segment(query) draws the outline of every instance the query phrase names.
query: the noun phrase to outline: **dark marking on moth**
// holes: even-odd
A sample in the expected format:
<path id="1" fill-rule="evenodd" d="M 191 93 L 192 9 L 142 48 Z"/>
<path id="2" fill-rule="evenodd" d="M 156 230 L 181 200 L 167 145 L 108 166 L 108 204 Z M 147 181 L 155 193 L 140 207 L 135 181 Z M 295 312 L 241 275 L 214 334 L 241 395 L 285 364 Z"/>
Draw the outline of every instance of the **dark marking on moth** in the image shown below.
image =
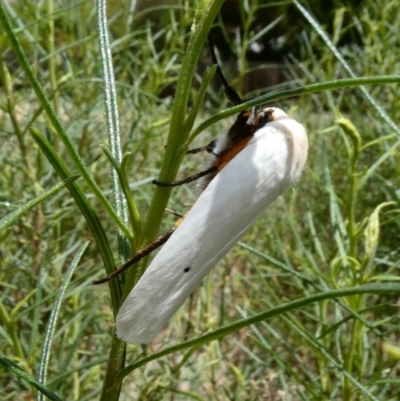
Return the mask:
<path id="1" fill-rule="evenodd" d="M 191 267 L 189 266 L 185 268 L 182 270 L 186 273 L 190 271 Z"/>

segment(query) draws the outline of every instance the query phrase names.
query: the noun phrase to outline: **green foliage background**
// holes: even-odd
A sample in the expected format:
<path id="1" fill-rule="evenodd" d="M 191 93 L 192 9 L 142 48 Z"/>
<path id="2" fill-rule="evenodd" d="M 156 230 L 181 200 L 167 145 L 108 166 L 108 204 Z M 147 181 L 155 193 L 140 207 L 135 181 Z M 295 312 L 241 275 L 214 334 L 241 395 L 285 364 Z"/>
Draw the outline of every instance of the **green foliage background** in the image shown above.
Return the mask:
<path id="1" fill-rule="evenodd" d="M 399 400 L 399 387 L 399 207 L 399 121 L 400 29 L 399 0 L 363 1 L 356 9 L 340 3 L 330 12 L 329 35 L 324 37 L 324 26 L 310 16 L 315 3 L 279 2 L 278 6 L 290 6 L 293 20 L 298 20 L 296 53 L 287 53 L 283 65 L 287 74 L 285 82 L 247 94 L 246 98 L 283 91 L 346 78 L 398 75 L 377 85 L 360 88 L 336 83 L 328 90 L 315 89 L 269 103 L 282 108 L 308 128 L 310 147 L 308 165 L 298 185 L 275 203 L 212 272 L 156 340 L 146 348 L 127 346 L 125 371 L 121 371 L 125 357 L 124 344 L 114 338 L 114 311 L 136 279 L 136 269 L 110 287 L 94 287 L 91 281 L 104 275 L 128 257 L 127 241 L 132 253 L 174 224 L 175 216 L 163 215 L 169 193 L 154 189 L 150 181 L 160 173 L 172 180 L 181 159 L 180 178 L 196 172 L 206 162 L 203 154 L 183 158 L 188 142 L 170 127 L 179 125 L 176 101 L 187 92 L 187 113 L 197 113 L 195 127 L 202 122 L 209 127 L 195 138 L 190 147 L 201 146 L 229 128 L 234 116 L 211 123 L 210 117 L 229 107 L 217 82 L 208 85 L 204 100 L 198 97 L 204 72 L 199 68 L 189 86 L 182 85 L 183 64 L 192 53 L 205 60 L 209 52 L 187 47 L 217 1 L 195 3 L 177 1 L 174 5 L 132 9 L 135 3 L 110 3 L 107 13 L 122 151 L 126 155 L 120 172 L 131 188 L 130 224 L 118 213 L 110 214 L 106 200 L 113 202 L 112 162 L 119 168 L 118 158 L 102 149 L 108 138 L 98 34 L 95 3 L 49 0 L 36 4 L 3 2 L 1 8 L 10 20 L 34 76 L 44 89 L 44 99 L 35 93 L 3 23 L 0 33 L 1 64 L 0 121 L 0 206 L 0 286 L 0 395 L 3 400 L 42 399 L 44 391 L 50 399 L 77 400 L 167 400 Z M 238 59 L 238 75 L 230 76 L 233 87 L 241 88 L 249 69 L 245 54 L 250 44 L 270 30 L 250 23 L 259 10 L 268 11 L 269 3 L 241 1 L 242 30 L 226 37 Z M 174 189 L 167 206 L 185 213 L 200 193 L 194 184 Z M 83 171 L 71 155 L 56 121 L 46 110 L 48 100 L 66 136 L 82 160 Z M 360 44 L 342 39 L 355 31 Z M 165 143 L 179 145 L 167 147 L 171 164 L 164 160 Z M 85 174 L 98 186 L 106 198 L 102 199 Z M 302 305 L 288 302 L 304 298 Z M 293 24 L 288 36 L 293 40 Z"/>

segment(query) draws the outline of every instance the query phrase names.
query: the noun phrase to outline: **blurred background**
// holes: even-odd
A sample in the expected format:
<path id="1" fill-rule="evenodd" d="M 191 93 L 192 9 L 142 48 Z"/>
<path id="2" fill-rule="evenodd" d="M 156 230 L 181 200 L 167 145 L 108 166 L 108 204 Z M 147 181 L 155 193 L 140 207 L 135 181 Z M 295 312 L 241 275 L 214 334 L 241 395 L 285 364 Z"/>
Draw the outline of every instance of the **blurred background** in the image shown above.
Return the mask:
<path id="1" fill-rule="evenodd" d="M 281 108 L 306 126 L 310 140 L 309 160 L 300 182 L 269 208 L 244 238 L 216 267 L 147 351 L 152 352 L 288 301 L 325 291 L 371 283 L 395 283 L 399 276 L 399 116 L 400 100 L 398 83 L 305 94 L 270 104 Z M 225 338 L 193 350 L 172 354 L 148 364 L 127 376 L 120 400 L 399 400 L 399 301 L 397 296 L 367 295 L 343 298 L 340 302 L 324 301 L 247 328 Z M 0 233 L 0 350 L 29 374 L 37 377 L 47 322 L 67 269 L 79 246 L 88 240 L 90 244 L 67 289 L 58 317 L 49 364 L 47 385 L 65 400 L 93 400 L 99 397 L 115 325 L 107 286 L 93 287 L 92 280 L 106 274 L 92 234 L 66 188 L 28 211 Z M 221 67 L 230 83 L 245 99 L 341 78 L 400 75 L 400 0 L 318 1 L 296 2 L 288 1 L 226 0 L 211 31 Z M 133 152 L 128 179 L 143 220 L 155 191 L 150 181 L 158 175 L 164 153 L 175 90 L 198 1 L 110 1 L 107 9 L 123 152 Z M 80 156 L 104 194 L 112 200 L 110 164 L 99 145 L 108 143 L 95 5 L 93 1 L 54 0 L 23 2 L 2 0 L 29 63 Z M 4 31 L 0 31 L 1 66 L 0 117 L 0 219 L 57 184 L 60 180 L 28 132 L 31 126 L 43 133 L 74 174 L 76 170 L 24 74 Z M 35 399 L 32 387 L 8 371 L 0 370 L 0 393 L 3 400 Z M 194 126 L 232 105 L 224 98 L 220 82 L 214 77 Z M 184 214 L 200 193 L 195 183 L 174 189 L 168 207 Z M 111 219 L 96 200 L 82 178 L 78 182 L 95 209 L 117 256 L 117 232 Z M 191 147 L 202 146 L 230 128 L 235 116 L 216 123 L 196 138 Z M 191 155 L 184 159 L 178 179 L 197 173 L 207 162 L 207 155 Z M 192 106 L 205 70 L 212 64 L 206 44 L 193 83 L 188 106 Z M 128 346 L 128 362 L 143 354 L 139 347 Z M 172 228 L 177 218 L 166 213 L 162 231 Z"/>

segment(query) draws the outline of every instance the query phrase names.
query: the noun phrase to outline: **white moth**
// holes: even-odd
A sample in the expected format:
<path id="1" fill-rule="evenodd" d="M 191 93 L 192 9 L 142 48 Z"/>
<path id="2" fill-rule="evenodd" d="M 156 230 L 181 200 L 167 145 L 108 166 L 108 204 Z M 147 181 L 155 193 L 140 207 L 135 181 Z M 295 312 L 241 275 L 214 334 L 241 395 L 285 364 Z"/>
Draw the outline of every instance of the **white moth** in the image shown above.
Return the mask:
<path id="1" fill-rule="evenodd" d="M 304 127 L 278 108 L 268 108 L 262 111 L 270 115 L 269 122 L 254 132 L 242 150 L 224 165 L 201 194 L 189 212 L 158 254 L 125 300 L 116 318 L 116 328 L 117 336 L 127 342 L 137 344 L 150 343 L 177 310 L 201 282 L 210 270 L 236 243 L 269 205 L 290 186 L 298 180 L 305 164 L 308 150 L 308 139 Z M 216 149 L 222 146 L 217 142 Z"/>

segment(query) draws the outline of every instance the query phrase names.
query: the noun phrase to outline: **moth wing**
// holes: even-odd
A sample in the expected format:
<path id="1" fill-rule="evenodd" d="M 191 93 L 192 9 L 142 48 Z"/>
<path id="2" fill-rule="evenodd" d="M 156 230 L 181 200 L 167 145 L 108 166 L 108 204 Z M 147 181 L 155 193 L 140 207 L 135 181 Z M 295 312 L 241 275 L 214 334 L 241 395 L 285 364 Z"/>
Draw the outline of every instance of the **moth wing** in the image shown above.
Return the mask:
<path id="1" fill-rule="evenodd" d="M 209 271 L 230 249 L 269 205 L 298 177 L 293 175 L 294 164 L 299 164 L 293 156 L 293 144 L 284 127 L 271 123 L 256 132 L 245 148 L 232 159 L 215 177 L 200 196 L 182 222 L 152 262 L 123 304 L 116 318 L 117 336 L 129 343 L 148 343 L 152 340 L 199 284 Z M 305 159 L 300 163 L 300 172 L 304 165 Z M 296 123 L 305 134 L 304 128 L 300 124 Z"/>

